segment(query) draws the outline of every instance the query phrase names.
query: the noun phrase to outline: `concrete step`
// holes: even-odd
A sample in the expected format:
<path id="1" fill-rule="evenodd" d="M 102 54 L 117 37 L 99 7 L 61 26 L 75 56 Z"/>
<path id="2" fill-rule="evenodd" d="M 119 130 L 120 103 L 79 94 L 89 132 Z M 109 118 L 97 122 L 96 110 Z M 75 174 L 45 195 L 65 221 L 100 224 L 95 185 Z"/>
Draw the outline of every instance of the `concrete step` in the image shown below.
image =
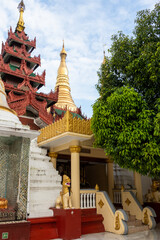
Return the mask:
<path id="1" fill-rule="evenodd" d="M 142 225 L 142 221 L 140 220 L 130 220 L 126 223 L 128 223 L 128 226 L 141 226 Z"/>
<path id="2" fill-rule="evenodd" d="M 142 225 L 140 226 L 128 226 L 128 234 L 132 234 L 133 233 L 145 231 L 149 230 L 149 229 L 148 225 Z"/>
<path id="3" fill-rule="evenodd" d="M 128 215 L 129 217 L 128 221 L 135 221 L 136 220 L 136 216 L 134 215 Z"/>

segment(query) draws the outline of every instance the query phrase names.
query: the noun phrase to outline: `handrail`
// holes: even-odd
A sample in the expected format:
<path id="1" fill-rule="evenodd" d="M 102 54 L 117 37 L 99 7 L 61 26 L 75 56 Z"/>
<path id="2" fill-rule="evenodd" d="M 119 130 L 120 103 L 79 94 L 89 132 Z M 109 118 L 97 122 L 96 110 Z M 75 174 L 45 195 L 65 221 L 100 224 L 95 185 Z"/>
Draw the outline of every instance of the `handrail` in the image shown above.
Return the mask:
<path id="1" fill-rule="evenodd" d="M 83 193 L 96 193 L 98 191 L 94 189 L 82 189 L 81 191 L 80 189 L 80 194 Z"/>
<path id="2" fill-rule="evenodd" d="M 143 208 L 133 192 L 131 191 L 127 191 L 122 189 L 121 191 L 122 197 L 122 202 L 123 208 L 124 210 L 129 212 L 131 215 L 135 215 L 136 217 L 136 219 L 141 220 L 144 224 L 149 226 L 150 230 L 151 229 L 155 228 L 156 224 L 155 220 L 156 214 L 154 210 L 152 208 L 148 207 Z"/>
<path id="3" fill-rule="evenodd" d="M 128 219 L 128 216 L 124 210 L 122 209 L 116 211 L 116 210 L 109 197 L 107 193 L 105 192 L 97 192 L 96 195 L 96 203 L 97 213 L 102 215 L 104 219 L 103 223 L 106 231 L 112 232 L 118 234 L 127 234 L 128 232 L 128 227 L 127 223 Z"/>

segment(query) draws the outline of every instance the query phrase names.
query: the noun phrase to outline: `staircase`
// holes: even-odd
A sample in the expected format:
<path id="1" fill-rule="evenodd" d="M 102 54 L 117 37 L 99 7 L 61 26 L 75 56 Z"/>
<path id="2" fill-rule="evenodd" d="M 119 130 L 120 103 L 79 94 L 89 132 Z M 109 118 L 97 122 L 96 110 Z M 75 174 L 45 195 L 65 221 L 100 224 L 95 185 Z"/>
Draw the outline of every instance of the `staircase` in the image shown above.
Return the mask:
<path id="1" fill-rule="evenodd" d="M 101 214 L 97 214 L 96 209 L 97 208 L 92 208 L 90 209 L 81 209 L 81 231 L 82 235 L 85 234 L 94 233 L 105 232 L 104 226 L 102 222 L 103 222 L 103 216 Z"/>
<path id="2" fill-rule="evenodd" d="M 129 217 L 127 224 L 128 224 L 128 234 L 132 234 L 133 233 L 145 231 L 149 230 L 149 229 L 148 225 L 144 225 L 141 220 L 137 220 L 135 215 L 130 215 L 130 214 L 128 211 L 127 213 Z"/>

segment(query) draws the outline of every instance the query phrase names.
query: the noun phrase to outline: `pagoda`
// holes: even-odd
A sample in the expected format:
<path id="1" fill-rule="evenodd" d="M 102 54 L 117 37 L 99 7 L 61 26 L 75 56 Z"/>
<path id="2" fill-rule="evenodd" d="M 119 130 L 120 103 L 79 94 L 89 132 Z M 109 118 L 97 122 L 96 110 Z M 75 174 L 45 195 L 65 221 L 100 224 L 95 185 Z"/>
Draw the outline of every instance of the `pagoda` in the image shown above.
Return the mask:
<path id="1" fill-rule="evenodd" d="M 31 129 L 37 130 L 53 122 L 53 115 L 49 112 L 47 112 L 47 108 L 48 108 L 57 102 L 58 96 L 58 87 L 55 92 L 51 91 L 49 94 L 39 93 L 37 92 L 41 87 L 45 85 L 45 71 L 40 75 L 34 72 L 41 64 L 40 55 L 32 57 L 31 55 L 32 51 L 36 48 L 36 37 L 34 40 L 30 40 L 24 30 L 25 29 L 24 24 L 23 15 L 25 8 L 24 2 L 22 0 L 18 6 L 20 14 L 16 29 L 13 33 L 12 28 L 8 31 L 8 38 L 5 43 L 2 43 L 2 48 L 0 58 L 0 73 L 2 80 L 4 83 L 7 95 L 7 100 L 10 107 L 12 109 L 15 111 L 24 125 L 29 125 Z"/>
<path id="2" fill-rule="evenodd" d="M 55 87 L 55 92 L 58 92 L 58 99 L 56 103 L 50 108 L 50 112 L 53 114 L 54 120 L 55 121 L 56 121 L 63 118 L 67 110 L 71 113 L 73 117 L 76 117 L 84 120 L 85 116 L 83 116 L 81 111 L 81 107 L 79 108 L 76 106 L 72 98 L 71 94 L 71 90 L 69 82 L 68 69 L 66 63 L 67 52 L 66 51 L 64 47 L 64 40 L 63 43 L 62 49 L 60 53 L 61 60 L 60 63 L 57 73 L 57 79 Z"/>

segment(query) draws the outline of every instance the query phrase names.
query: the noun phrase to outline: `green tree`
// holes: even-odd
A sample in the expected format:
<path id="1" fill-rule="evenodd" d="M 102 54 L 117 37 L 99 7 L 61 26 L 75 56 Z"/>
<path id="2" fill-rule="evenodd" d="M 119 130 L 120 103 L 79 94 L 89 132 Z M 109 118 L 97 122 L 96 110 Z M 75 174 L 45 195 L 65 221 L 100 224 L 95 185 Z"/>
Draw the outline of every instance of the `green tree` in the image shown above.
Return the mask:
<path id="1" fill-rule="evenodd" d="M 142 174 L 149 174 L 154 177 L 160 176 L 160 3 L 158 3 L 152 11 L 148 10 L 144 10 L 137 13 L 137 17 L 135 21 L 136 25 L 131 38 L 120 32 L 112 37 L 112 45 L 109 51 L 111 56 L 102 64 L 98 73 L 99 79 L 97 86 L 100 97 L 93 106 L 92 129 L 95 135 L 95 145 L 103 147 L 106 151 L 120 166 L 134 170 Z"/>

